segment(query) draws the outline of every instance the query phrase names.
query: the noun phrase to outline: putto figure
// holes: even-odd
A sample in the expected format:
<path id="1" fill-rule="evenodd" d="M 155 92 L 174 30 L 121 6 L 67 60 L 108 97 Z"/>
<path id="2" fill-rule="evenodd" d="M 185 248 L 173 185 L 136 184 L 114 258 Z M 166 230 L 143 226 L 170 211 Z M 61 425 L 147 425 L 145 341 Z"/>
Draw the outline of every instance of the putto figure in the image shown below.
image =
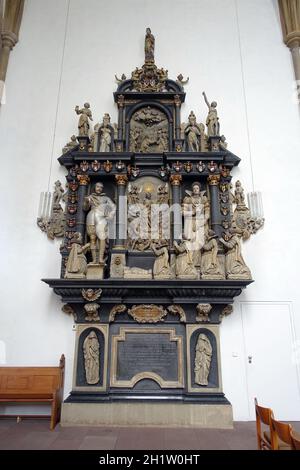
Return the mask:
<path id="1" fill-rule="evenodd" d="M 75 111 L 77 115 L 81 115 L 80 116 L 78 124 L 78 132 L 79 136 L 88 136 L 89 134 L 89 129 L 90 127 L 89 120 L 93 121 L 92 114 L 89 103 L 85 103 L 83 108 L 81 110 L 78 105 L 75 107 Z"/>
<path id="2" fill-rule="evenodd" d="M 108 238 L 108 221 L 113 219 L 116 211 L 116 207 L 112 200 L 102 192 L 103 188 L 103 184 L 101 182 L 97 182 L 94 189 L 95 191 L 85 198 L 85 206 L 86 210 L 91 209 L 88 213 L 86 222 L 87 226 L 87 233 L 90 239 L 90 247 L 92 255 L 93 264 L 101 263 L 105 262 L 104 258 L 105 254 L 106 242 Z M 99 259 L 97 256 L 97 249 L 99 246 Z"/>

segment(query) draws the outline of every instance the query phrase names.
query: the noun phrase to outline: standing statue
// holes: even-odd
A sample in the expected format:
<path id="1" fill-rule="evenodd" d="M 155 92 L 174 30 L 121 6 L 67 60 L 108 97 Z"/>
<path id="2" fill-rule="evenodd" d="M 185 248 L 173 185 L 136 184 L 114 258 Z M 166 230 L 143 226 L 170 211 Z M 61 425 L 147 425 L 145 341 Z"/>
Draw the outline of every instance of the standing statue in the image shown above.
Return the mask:
<path id="1" fill-rule="evenodd" d="M 245 197 L 243 188 L 240 181 L 238 179 L 235 184 L 235 190 L 234 194 L 235 200 L 236 205 L 240 207 L 244 207 L 245 205 Z"/>
<path id="2" fill-rule="evenodd" d="M 66 279 L 85 278 L 87 270 L 87 262 L 85 254 L 90 245 L 89 243 L 83 246 L 82 245 L 82 236 L 80 232 L 75 232 L 73 237 L 71 241 L 72 246 L 71 247 L 70 253 L 67 260 L 65 276 Z"/>
<path id="3" fill-rule="evenodd" d="M 220 134 L 220 130 L 219 119 L 217 113 L 217 102 L 214 101 L 210 104 L 206 96 L 205 92 L 203 92 L 204 99 L 206 104 L 207 104 L 209 110 L 208 115 L 206 121 L 206 123 L 208 131 L 208 135 L 209 137 L 213 136 L 217 136 Z"/>
<path id="4" fill-rule="evenodd" d="M 200 151 L 203 152 L 207 152 L 208 150 L 208 137 L 206 133 L 205 132 L 205 125 L 202 123 L 199 124 L 200 134 Z"/>
<path id="5" fill-rule="evenodd" d="M 81 110 L 78 105 L 75 107 L 75 111 L 77 115 L 80 115 L 78 126 L 78 130 L 79 136 L 88 136 L 89 134 L 89 130 L 90 126 L 89 124 L 89 120 L 93 121 L 92 114 L 89 103 L 85 103 L 83 108 Z"/>
<path id="6" fill-rule="evenodd" d="M 153 34 L 151 33 L 151 29 L 149 28 L 146 29 L 145 44 L 145 63 L 150 62 L 154 63 L 154 54 L 155 42 L 155 38 Z"/>
<path id="7" fill-rule="evenodd" d="M 103 123 L 101 126 L 99 131 L 100 135 L 100 146 L 99 151 L 102 152 L 109 152 L 111 149 L 112 136 L 111 135 L 111 130 L 109 126 L 110 124 L 110 115 L 107 113 L 105 113 L 103 119 Z"/>
<path id="8" fill-rule="evenodd" d="M 224 277 L 223 271 L 218 256 L 218 249 L 217 236 L 213 230 L 208 230 L 208 237 L 206 242 L 202 248 L 203 251 L 201 259 L 201 273 L 203 279 L 223 279 Z"/>
<path id="9" fill-rule="evenodd" d="M 59 180 L 55 182 L 55 187 L 53 195 L 52 205 L 55 206 L 59 205 L 59 204 L 63 197 L 65 191 L 64 190 L 60 181 Z"/>
<path id="10" fill-rule="evenodd" d="M 185 239 L 193 242 L 194 260 L 194 265 L 199 267 L 200 263 L 201 249 L 205 241 L 205 237 L 208 232 L 209 227 L 208 223 L 210 215 L 210 208 L 208 199 L 205 195 L 205 191 L 201 191 L 201 184 L 198 182 L 194 182 L 192 186 L 192 190 L 186 190 L 187 196 L 184 197 L 183 202 L 184 228 L 184 233 Z"/>
<path id="11" fill-rule="evenodd" d="M 208 377 L 209 375 L 212 356 L 212 347 L 210 342 L 208 338 L 205 334 L 201 333 L 200 332 L 197 342 L 196 346 L 194 367 L 195 379 L 195 383 L 199 385 L 206 386 L 208 385 Z"/>
<path id="12" fill-rule="evenodd" d="M 196 122 L 196 117 L 193 111 L 191 111 L 189 117 L 188 116 L 189 123 L 185 129 L 185 134 L 187 137 L 187 143 L 188 149 L 189 151 L 198 152 L 200 147 L 199 145 L 200 129 Z"/>
<path id="13" fill-rule="evenodd" d="M 225 265 L 226 275 L 228 279 L 251 279 L 251 273 L 244 260 L 241 253 L 241 238 L 233 229 L 229 229 L 229 230 L 225 235 L 225 239 L 220 237 L 220 241 L 227 249 L 225 261 Z"/>
<path id="14" fill-rule="evenodd" d="M 87 229 L 87 233 L 90 239 L 90 247 L 92 255 L 93 264 L 101 263 L 101 264 L 105 262 L 104 258 L 106 246 L 106 242 L 108 238 L 108 221 L 113 219 L 116 211 L 116 207 L 112 200 L 102 192 L 104 183 L 98 182 L 95 185 L 94 192 L 85 198 L 84 205 L 86 210 L 90 209 L 86 219 Z M 97 259 L 97 247 L 99 247 L 99 259 Z"/>
<path id="15" fill-rule="evenodd" d="M 176 255 L 176 259 L 175 268 L 176 277 L 180 278 L 189 279 L 197 279 L 198 276 L 197 271 L 194 265 L 193 258 L 193 253 L 190 247 L 190 242 L 184 240 L 179 244 L 174 240 L 174 247 Z"/>
<path id="16" fill-rule="evenodd" d="M 100 379 L 100 350 L 99 352 L 100 347 L 98 339 L 96 334 L 93 329 L 89 334 L 84 341 L 83 346 L 84 361 L 85 367 L 86 383 L 93 385 L 98 383 Z"/>
<path id="17" fill-rule="evenodd" d="M 169 262 L 169 255 L 167 243 L 158 241 L 151 243 L 151 247 L 156 257 L 153 267 L 153 274 L 154 278 L 162 279 L 171 278 L 172 274 Z"/>

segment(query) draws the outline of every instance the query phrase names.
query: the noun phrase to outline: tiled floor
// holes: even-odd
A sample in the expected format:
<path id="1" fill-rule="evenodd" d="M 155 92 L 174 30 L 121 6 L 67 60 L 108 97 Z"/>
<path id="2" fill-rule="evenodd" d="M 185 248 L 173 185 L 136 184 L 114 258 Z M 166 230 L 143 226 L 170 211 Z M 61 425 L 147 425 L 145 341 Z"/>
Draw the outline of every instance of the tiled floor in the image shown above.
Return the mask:
<path id="1" fill-rule="evenodd" d="M 124 427 L 120 428 L 114 427 L 67 427 L 63 428 L 59 425 L 51 433 L 48 420 L 22 420 L 19 424 L 14 420 L 0 420 L 0 449 L 13 450 L 17 449 L 54 450 L 119 450 L 171 450 L 175 449 L 188 450 L 247 450 L 256 449 L 256 431 L 254 422 L 235 422 L 232 430 L 178 428 L 148 428 Z M 300 422 L 292 423 L 295 430 L 300 432 Z"/>

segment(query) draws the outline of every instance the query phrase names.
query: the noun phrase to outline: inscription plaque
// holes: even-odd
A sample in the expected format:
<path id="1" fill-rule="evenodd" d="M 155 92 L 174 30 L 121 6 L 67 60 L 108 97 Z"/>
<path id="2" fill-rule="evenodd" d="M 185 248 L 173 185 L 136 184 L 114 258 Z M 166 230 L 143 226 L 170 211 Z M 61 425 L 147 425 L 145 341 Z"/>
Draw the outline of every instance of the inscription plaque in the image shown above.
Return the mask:
<path id="1" fill-rule="evenodd" d="M 143 379 L 153 379 L 159 384 L 161 388 L 181 388 L 184 386 L 183 382 L 182 337 L 176 335 L 175 329 L 143 328 L 126 328 L 120 327 L 120 335 L 113 335 L 112 348 L 112 365 L 111 386 L 120 387 L 132 387 L 139 381 Z"/>

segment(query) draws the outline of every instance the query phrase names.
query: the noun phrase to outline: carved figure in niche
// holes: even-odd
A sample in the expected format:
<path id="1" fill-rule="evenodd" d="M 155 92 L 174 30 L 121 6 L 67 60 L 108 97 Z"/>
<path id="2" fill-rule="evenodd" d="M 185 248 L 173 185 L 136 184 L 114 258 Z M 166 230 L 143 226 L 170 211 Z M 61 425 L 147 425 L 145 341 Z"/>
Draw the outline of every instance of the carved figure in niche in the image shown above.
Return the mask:
<path id="1" fill-rule="evenodd" d="M 93 329 L 89 334 L 84 341 L 83 346 L 84 361 L 85 367 L 86 382 L 91 385 L 99 383 L 100 377 L 100 345 L 96 333 Z"/>
<path id="2" fill-rule="evenodd" d="M 111 150 L 111 146 L 112 138 L 110 124 L 110 115 L 107 113 L 105 113 L 103 119 L 103 123 L 100 127 L 99 131 L 100 137 L 100 144 L 99 151 L 102 152 L 108 152 Z"/>
<path id="3" fill-rule="evenodd" d="M 87 270 L 87 262 L 85 254 L 88 249 L 91 245 L 89 243 L 83 246 L 82 245 L 82 236 L 80 232 L 75 232 L 73 237 L 71 241 L 71 250 L 67 260 L 65 276 L 63 276 L 67 279 L 78 278 L 85 278 Z"/>
<path id="4" fill-rule="evenodd" d="M 187 125 L 185 129 L 185 133 L 187 140 L 187 142 L 188 150 L 194 152 L 198 152 L 200 147 L 199 142 L 199 138 L 201 133 L 198 125 L 196 122 L 196 117 L 193 111 L 191 111 L 188 120 L 189 120 L 189 124 Z"/>
<path id="5" fill-rule="evenodd" d="M 112 200 L 102 192 L 103 188 L 103 184 L 100 182 L 96 182 L 94 190 L 89 196 L 85 197 L 84 207 L 87 211 L 90 207 L 86 221 L 87 229 L 87 233 L 90 239 L 90 246 L 93 264 L 101 263 L 105 262 L 104 258 L 105 254 L 106 244 L 108 237 L 108 221 L 113 219 L 116 211 L 116 207 Z M 97 249 L 99 246 L 99 259 L 97 259 Z"/>
<path id="6" fill-rule="evenodd" d="M 66 153 L 72 149 L 76 147 L 77 147 L 78 144 L 77 139 L 75 135 L 72 135 L 70 139 L 71 139 L 65 146 L 62 150 L 63 153 Z"/>
<path id="7" fill-rule="evenodd" d="M 160 204 L 167 204 L 169 200 L 169 190 L 168 183 L 166 183 L 157 187 L 157 203 Z"/>
<path id="8" fill-rule="evenodd" d="M 151 30 L 149 27 L 146 29 L 145 44 L 145 62 L 153 62 L 154 64 L 154 54 L 155 42 L 155 38 L 153 34 L 152 35 Z"/>
<path id="9" fill-rule="evenodd" d="M 218 256 L 218 249 L 217 236 L 213 230 L 208 230 L 208 237 L 206 243 L 202 246 L 201 268 L 202 278 L 207 279 L 211 278 L 212 279 L 223 279 L 224 277 L 223 271 Z"/>
<path id="10" fill-rule="evenodd" d="M 192 190 L 185 190 L 187 196 L 184 197 L 183 202 L 184 228 L 184 235 L 186 240 L 193 242 L 194 258 L 194 266 L 200 266 L 201 249 L 205 241 L 205 237 L 208 232 L 209 227 L 208 223 L 210 215 L 210 209 L 209 204 L 205 191 L 201 191 L 201 186 L 199 182 L 194 182 L 192 186 Z"/>
<path id="11" fill-rule="evenodd" d="M 197 279 L 198 276 L 197 271 L 194 265 L 193 258 L 193 253 L 190 249 L 190 242 L 184 240 L 179 244 L 174 240 L 174 247 L 176 255 L 175 271 L 177 278 L 182 278 Z"/>
<path id="12" fill-rule="evenodd" d="M 89 120 L 93 121 L 92 114 L 89 103 L 85 103 L 83 108 L 81 110 L 78 105 L 75 107 L 75 111 L 77 115 L 80 115 L 78 126 L 78 130 L 79 136 L 88 136 L 89 134 L 89 130 L 90 126 L 89 124 Z"/>
<path id="13" fill-rule="evenodd" d="M 220 241 L 227 249 L 225 260 L 225 265 L 226 275 L 228 279 L 251 279 L 251 273 L 244 260 L 241 253 L 241 238 L 233 229 L 229 229 L 229 231 L 225 234 L 224 238 L 220 238 Z"/>
<path id="14" fill-rule="evenodd" d="M 169 256 L 168 247 L 167 243 L 158 241 L 151 243 L 151 247 L 156 257 L 153 267 L 153 274 L 154 278 L 159 278 L 161 279 L 166 278 L 172 278 L 172 273 L 169 262 Z"/>
<path id="15" fill-rule="evenodd" d="M 150 153 L 151 152 L 162 152 L 168 150 L 168 121 L 166 115 L 161 111 L 153 107 L 147 106 L 135 112 L 132 117 L 130 123 L 130 142 L 129 147 L 131 151 L 136 152 Z"/>
<path id="16" fill-rule="evenodd" d="M 217 102 L 214 101 L 210 104 L 206 96 L 205 92 L 203 92 L 204 99 L 206 104 L 207 104 L 209 110 L 208 115 L 206 121 L 207 128 L 209 137 L 214 136 L 218 136 L 220 132 L 219 117 L 218 119 L 217 110 Z"/>
<path id="17" fill-rule="evenodd" d="M 199 385 L 206 386 L 208 385 L 208 378 L 210 370 L 211 363 L 212 357 L 212 347 L 210 342 L 208 338 L 204 333 L 200 333 L 197 341 L 195 353 L 194 371 L 195 375 L 195 383 Z"/>

